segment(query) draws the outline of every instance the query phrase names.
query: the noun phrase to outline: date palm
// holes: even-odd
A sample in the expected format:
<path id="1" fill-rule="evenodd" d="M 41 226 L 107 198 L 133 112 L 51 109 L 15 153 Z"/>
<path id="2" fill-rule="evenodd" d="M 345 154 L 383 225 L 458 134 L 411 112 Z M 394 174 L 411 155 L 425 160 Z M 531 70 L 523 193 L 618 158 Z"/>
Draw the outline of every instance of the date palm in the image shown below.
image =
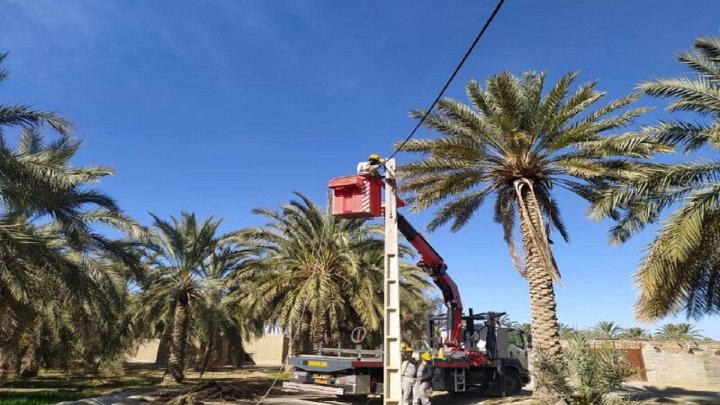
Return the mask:
<path id="1" fill-rule="evenodd" d="M 651 96 L 673 99 L 667 110 L 698 114 L 697 121 L 682 120 L 664 121 L 645 129 L 645 133 L 683 147 L 688 153 L 704 147 L 713 158 L 686 163 L 657 165 L 654 170 L 639 173 L 636 177 L 608 190 L 594 207 L 592 213 L 596 218 L 611 217 L 618 221 L 611 234 L 613 242 L 622 243 L 644 228 L 647 223 L 656 222 L 665 208 L 676 207 L 674 212 L 665 219 L 654 240 L 648 247 L 635 277 L 640 294 L 636 307 L 638 319 L 651 321 L 682 311 L 693 318 L 720 311 L 720 218 L 720 162 L 716 154 L 720 146 L 720 38 L 697 38 L 694 50 L 680 54 L 679 61 L 693 71 L 693 75 L 653 80 L 639 85 L 640 90 Z"/>
<path id="2" fill-rule="evenodd" d="M 465 87 L 470 105 L 451 99 L 440 100 L 436 111 L 428 116 L 425 125 L 441 135 L 437 138 L 409 140 L 403 150 L 421 155 L 422 159 L 401 166 L 402 189 L 412 194 L 415 209 L 419 211 L 439 206 L 428 229 L 433 230 L 450 222 L 452 232 L 462 229 L 489 197 L 494 196 L 494 221 L 501 224 L 513 263 L 529 284 L 531 308 L 532 334 L 536 346 L 557 355 L 560 350 L 554 283 L 561 277 L 550 247 L 550 234 L 555 230 L 564 240 L 569 238 L 553 193 L 555 187 L 567 190 L 587 200 L 593 200 L 599 185 L 623 178 L 637 170 L 641 158 L 670 149 L 645 135 L 607 134 L 629 124 L 647 109 L 637 108 L 621 111 L 639 97 L 634 94 L 615 100 L 595 109 L 590 108 L 604 98 L 605 93 L 597 90 L 595 81 L 580 85 L 574 93 L 569 92 L 578 73 L 567 73 L 544 94 L 546 74 L 531 71 L 518 78 L 506 72 L 491 77 L 484 86 L 472 80 Z M 524 254 L 524 266 L 517 251 L 513 233 L 518 222 Z M 418 119 L 424 111 L 415 111 L 411 114 Z"/>
<path id="3" fill-rule="evenodd" d="M 224 303 L 226 292 L 227 275 L 235 270 L 243 255 L 236 247 L 234 233 L 219 234 L 220 221 L 211 217 L 199 222 L 195 214 L 183 212 L 179 218 L 171 216 L 169 221 L 151 214 L 154 220 L 145 256 L 148 269 L 148 281 L 141 296 L 137 300 L 136 322 L 156 334 L 170 333 L 170 356 L 168 361 L 166 377 L 174 379 L 178 383 L 184 380 L 190 334 L 200 339 L 206 349 L 210 339 L 219 336 L 223 323 L 225 332 L 241 334 L 241 327 L 235 318 L 225 310 Z"/>
<path id="4" fill-rule="evenodd" d="M 615 339 L 625 330 L 617 324 L 613 321 L 600 321 L 592 328 L 594 332 L 598 334 L 600 338 L 607 339 Z"/>
<path id="5" fill-rule="evenodd" d="M 245 230 L 243 234 L 249 244 L 257 248 L 257 259 L 246 262 L 246 271 L 255 275 L 256 283 L 251 294 L 243 291 L 235 295 L 239 302 L 250 302 L 253 312 L 266 314 L 268 322 L 279 326 L 295 338 L 292 350 L 296 353 L 306 353 L 322 344 L 340 341 L 342 332 L 349 332 L 343 325 L 365 326 L 370 332 L 378 332 L 382 324 L 383 264 L 383 240 L 373 235 L 375 229 L 361 220 L 348 220 L 336 218 L 300 193 L 295 193 L 300 199 L 291 201 L 278 210 L 256 209 L 254 213 L 268 218 L 269 222 L 264 226 Z M 423 293 L 428 284 L 417 270 L 402 268 L 401 293 L 404 302 L 422 304 L 426 299 Z"/>
<path id="6" fill-rule="evenodd" d="M 679 323 L 677 324 L 667 324 L 663 325 L 659 328 L 654 336 L 654 338 L 676 340 L 696 340 L 702 337 L 694 325 L 686 323 Z"/>
<path id="7" fill-rule="evenodd" d="M 650 335 L 647 330 L 644 329 L 639 327 L 632 327 L 624 330 L 623 336 L 624 338 L 633 339 L 645 339 L 650 337 Z"/>
<path id="8" fill-rule="evenodd" d="M 112 324 L 122 312 L 124 298 L 123 277 L 130 268 L 140 275 L 136 259 L 128 242 L 109 238 L 94 231 L 93 227 L 102 224 L 139 237 L 143 232 L 141 227 L 122 213 L 112 199 L 100 192 L 87 187 L 113 171 L 99 166 L 76 167 L 69 162 L 80 146 L 79 140 L 63 135 L 53 142 L 46 143 L 38 127 L 21 130 L 16 147 L 6 142 L 0 143 L 0 154 L 4 154 L 4 170 L 0 175 L 0 303 L 3 308 L 0 321 L 4 325 L 0 338 L 0 347 L 6 352 L 28 351 L 30 358 L 41 358 L 40 335 L 44 329 L 46 335 L 54 331 L 41 325 L 55 325 L 54 319 L 65 319 L 74 339 L 43 339 L 47 342 L 58 342 L 68 348 L 73 342 L 87 343 L 100 329 L 85 334 L 81 331 Z M 24 374 L 30 376 L 37 373 L 37 361 Z M 124 267 L 118 272 L 115 263 Z M 107 348 L 113 346 L 114 342 L 107 342 Z M 26 345 L 18 345 L 22 338 Z"/>
<path id="9" fill-rule="evenodd" d="M 29 352 L 29 357 L 38 359 L 50 351 L 68 352 L 62 349 L 78 343 L 85 352 L 90 351 L 90 341 L 112 326 L 122 312 L 124 297 L 124 278 L 130 268 L 141 276 L 129 242 L 106 237 L 96 232 L 96 225 L 108 226 L 137 238 L 141 237 L 142 227 L 124 215 L 112 199 L 93 187 L 104 177 L 113 173 L 112 169 L 101 166 L 75 166 L 70 162 L 80 147 L 80 142 L 71 136 L 72 128 L 69 122 L 59 115 L 22 105 L 0 104 L 0 346 L 6 358 Z M 52 141 L 46 141 L 42 132 L 49 129 L 56 134 Z M 38 363 L 32 361 L 27 375 L 35 374 Z M 0 83 L 8 77 L 8 72 L 0 68 Z M 105 345 L 107 354 L 115 344 L 108 341 Z M 72 330 L 60 339 L 61 330 Z M 0 54 L 1 65 L 8 54 Z M 116 272 L 118 262 L 123 269 Z"/>

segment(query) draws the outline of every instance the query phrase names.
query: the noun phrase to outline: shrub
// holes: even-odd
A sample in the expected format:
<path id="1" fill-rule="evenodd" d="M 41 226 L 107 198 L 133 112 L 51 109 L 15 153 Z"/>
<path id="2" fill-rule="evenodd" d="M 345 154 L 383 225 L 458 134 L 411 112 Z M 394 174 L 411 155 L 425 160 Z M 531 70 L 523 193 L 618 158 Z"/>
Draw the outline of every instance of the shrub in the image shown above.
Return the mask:
<path id="1" fill-rule="evenodd" d="M 564 352 L 562 358 L 557 359 L 541 351 L 537 353 L 537 368 L 535 377 L 537 386 L 559 397 L 569 404 L 585 405 L 608 404 L 612 403 L 608 396 L 612 392 L 620 389 L 623 383 L 629 379 L 636 371 L 625 359 L 621 351 L 606 345 L 597 349 L 591 349 L 584 336 L 576 335 L 570 345 Z"/>

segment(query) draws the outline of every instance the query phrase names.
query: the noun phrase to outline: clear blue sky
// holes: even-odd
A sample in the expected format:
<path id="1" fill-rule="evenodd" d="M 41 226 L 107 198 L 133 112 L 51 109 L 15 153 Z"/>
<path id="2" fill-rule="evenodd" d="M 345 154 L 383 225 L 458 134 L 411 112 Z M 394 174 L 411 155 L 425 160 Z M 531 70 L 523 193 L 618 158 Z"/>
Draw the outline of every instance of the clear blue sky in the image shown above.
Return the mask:
<path id="1" fill-rule="evenodd" d="M 226 229 L 259 223 L 248 211 L 257 206 L 275 207 L 287 201 L 296 189 L 323 203 L 328 178 L 354 172 L 355 164 L 372 152 L 389 154 L 393 142 L 403 137 L 415 122 L 408 117 L 408 110 L 428 105 L 493 7 L 495 1 L 394 1 L 382 2 L 292 1 L 104 1 L 4 0 L 0 6 L 0 49 L 12 52 L 6 65 L 13 73 L 0 90 L 3 102 L 25 103 L 61 112 L 76 123 L 78 136 L 86 142 L 75 163 L 103 163 L 116 168 L 119 174 L 103 182 L 102 188 L 116 198 L 128 213 L 148 224 L 148 211 L 164 216 L 185 210 L 224 218 Z M 683 71 L 673 56 L 691 46 L 694 36 L 719 33 L 720 3 L 709 1 L 554 1 L 509 0 L 448 93 L 462 99 L 464 83 L 471 78 L 481 80 L 498 71 L 550 70 L 552 80 L 569 70 L 582 70 L 582 81 L 597 79 L 612 98 L 625 95 L 641 80 Z M 648 231 L 622 247 L 609 247 L 606 236 L 609 225 L 585 219 L 586 204 L 576 198 L 560 193 L 559 200 L 571 234 L 571 243 L 553 245 L 565 283 L 557 289 L 560 321 L 583 328 L 601 320 L 615 320 L 623 326 L 634 326 L 632 274 L 651 235 Z M 428 236 L 448 262 L 468 305 L 478 310 L 505 310 L 520 322 L 530 319 L 526 284 L 512 268 L 498 228 L 485 208 L 460 234 L 440 230 Z M 720 318 L 704 318 L 697 326 L 707 335 L 720 339 Z M 648 123 L 666 114 L 659 108 L 642 120 Z M 419 228 L 428 222 L 428 214 L 412 217 Z M 662 108 L 662 104 L 647 98 L 643 103 Z"/>

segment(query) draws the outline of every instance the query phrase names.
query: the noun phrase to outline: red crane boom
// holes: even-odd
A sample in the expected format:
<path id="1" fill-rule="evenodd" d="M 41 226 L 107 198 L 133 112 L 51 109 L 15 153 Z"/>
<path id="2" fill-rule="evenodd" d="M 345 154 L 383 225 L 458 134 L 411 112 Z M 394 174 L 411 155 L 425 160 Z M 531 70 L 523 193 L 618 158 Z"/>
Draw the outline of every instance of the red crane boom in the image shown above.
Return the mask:
<path id="1" fill-rule="evenodd" d="M 446 305 L 448 309 L 448 334 L 444 343 L 447 346 L 458 347 L 463 341 L 462 333 L 463 329 L 462 320 L 462 314 L 463 306 L 457 285 L 447 273 L 447 266 L 443 259 L 438 253 L 427 241 L 402 215 L 398 214 L 398 229 L 413 247 L 417 250 L 421 257 L 417 265 L 419 267 L 429 275 L 441 291 Z"/>

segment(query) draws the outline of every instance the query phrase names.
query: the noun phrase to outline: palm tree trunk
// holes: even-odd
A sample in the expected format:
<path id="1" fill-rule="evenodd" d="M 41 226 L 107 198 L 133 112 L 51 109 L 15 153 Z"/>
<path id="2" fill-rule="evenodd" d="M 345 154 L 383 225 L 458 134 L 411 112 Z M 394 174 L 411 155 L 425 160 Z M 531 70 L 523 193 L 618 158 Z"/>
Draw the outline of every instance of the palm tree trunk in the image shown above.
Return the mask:
<path id="1" fill-rule="evenodd" d="M 25 365 L 20 373 L 20 377 L 24 379 L 27 378 L 34 378 L 38 376 L 40 367 L 40 360 L 38 351 L 39 351 L 38 345 L 33 341 L 28 348 L 27 352 L 26 352 L 24 361 Z"/>
<path id="2" fill-rule="evenodd" d="M 15 351 L 14 355 L 15 357 L 12 365 L 13 367 L 13 374 L 17 377 L 19 377 L 21 373 L 22 367 L 22 361 L 24 357 L 25 353 L 26 350 L 23 350 L 19 348 L 18 347 Z"/>
<path id="3" fill-rule="evenodd" d="M 34 378 L 38 375 L 40 367 L 40 327 L 38 323 L 28 331 L 29 335 L 29 344 L 22 363 L 23 365 L 20 375 L 21 378 Z"/>
<path id="4" fill-rule="evenodd" d="M 156 366 L 167 366 L 170 348 L 171 344 L 171 340 L 167 333 L 163 333 L 160 339 L 158 349 L 156 356 L 155 363 Z"/>
<path id="5" fill-rule="evenodd" d="M 312 350 L 311 321 L 311 314 L 307 310 L 300 322 L 299 329 L 297 333 L 293 342 L 293 349 L 294 355 L 305 354 L 310 354 Z"/>
<path id="6" fill-rule="evenodd" d="M 228 357 L 236 367 L 242 369 L 244 366 L 244 362 L 247 355 L 244 348 L 244 343 L 242 337 L 236 336 L 229 340 L 231 349 Z"/>
<path id="7" fill-rule="evenodd" d="M 548 263 L 542 252 L 543 248 L 549 253 L 549 242 L 544 230 L 544 224 L 536 197 L 531 188 L 524 185 L 521 189 L 522 201 L 518 202 L 526 205 L 520 209 L 520 228 L 525 256 L 525 274 L 529 284 L 531 311 L 531 331 L 534 347 L 548 352 L 551 356 L 559 356 L 561 352 L 561 347 L 559 339 L 559 329 L 556 310 L 556 303 L 551 268 L 554 264 Z M 539 239 L 537 235 L 543 235 Z"/>
<path id="8" fill-rule="evenodd" d="M 186 358 L 187 342 L 188 316 L 188 299 L 179 299 L 175 309 L 174 321 L 172 335 L 171 351 L 168 363 L 167 371 L 175 382 L 180 383 L 184 380 L 184 366 Z"/>
<path id="9" fill-rule="evenodd" d="M 208 365 L 213 349 L 213 341 L 211 338 L 206 345 L 200 370 L 199 369 L 200 375 L 200 379 L 202 379 L 202 377 Z"/>
<path id="10" fill-rule="evenodd" d="M 326 330 L 327 328 L 323 325 L 314 325 L 312 332 L 312 342 L 313 348 L 315 352 L 319 352 L 321 348 L 325 345 L 326 341 L 325 342 Z"/>

